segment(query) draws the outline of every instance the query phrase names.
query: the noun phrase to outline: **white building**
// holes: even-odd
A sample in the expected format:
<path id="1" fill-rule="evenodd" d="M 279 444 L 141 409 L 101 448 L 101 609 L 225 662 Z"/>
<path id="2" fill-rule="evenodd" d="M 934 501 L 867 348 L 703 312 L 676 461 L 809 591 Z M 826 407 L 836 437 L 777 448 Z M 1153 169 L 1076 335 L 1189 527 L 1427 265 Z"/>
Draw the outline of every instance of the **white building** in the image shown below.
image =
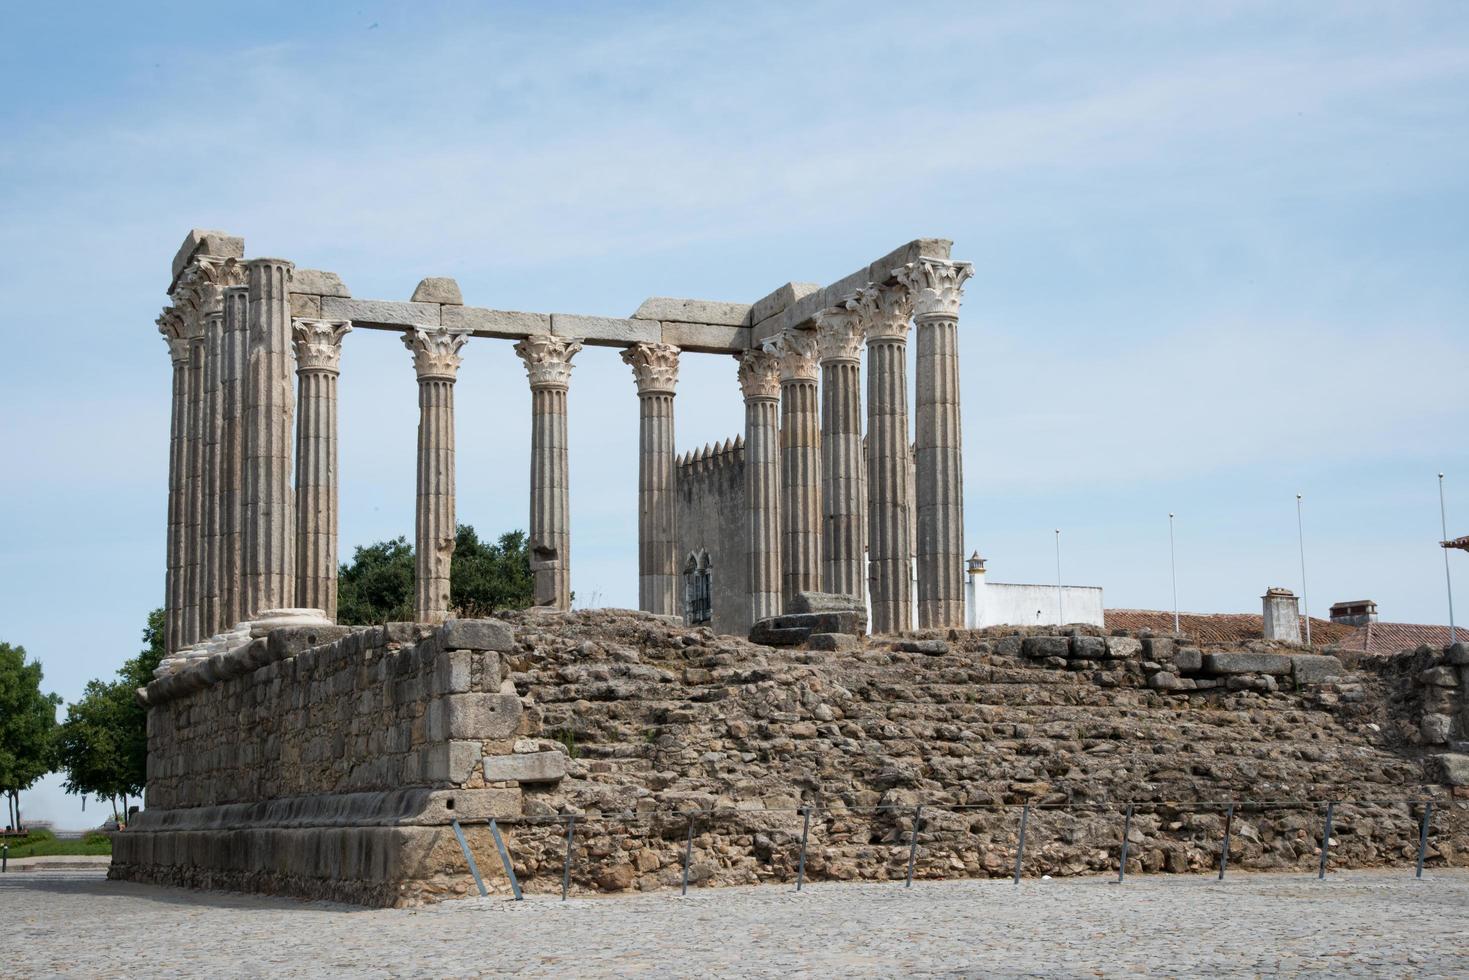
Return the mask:
<path id="1" fill-rule="evenodd" d="M 987 581 L 985 563 L 976 550 L 966 564 L 966 625 L 971 628 L 1006 625 L 1021 626 L 1082 624 L 1104 627 L 1103 591 L 1101 587 L 1085 586 L 999 583 Z"/>

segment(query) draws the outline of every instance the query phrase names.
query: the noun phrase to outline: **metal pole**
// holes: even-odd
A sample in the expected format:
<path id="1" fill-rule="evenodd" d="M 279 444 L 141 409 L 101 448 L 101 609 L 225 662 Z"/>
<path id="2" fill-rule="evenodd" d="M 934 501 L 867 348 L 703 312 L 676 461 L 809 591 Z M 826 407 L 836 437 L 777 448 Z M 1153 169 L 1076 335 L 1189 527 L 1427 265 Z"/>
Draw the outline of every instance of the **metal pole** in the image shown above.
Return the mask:
<path id="1" fill-rule="evenodd" d="M 688 828 L 686 847 L 682 877 L 682 884 L 681 895 L 686 896 L 688 884 L 692 850 L 692 842 L 694 826 L 694 821 L 691 816 Z"/>
<path id="2" fill-rule="evenodd" d="M 1304 550 L 1304 545 L 1302 511 L 1302 494 L 1297 493 L 1296 497 L 1298 516 L 1298 539 L 1300 554 L 1302 590 L 1302 604 L 1305 615 L 1305 637 L 1307 646 L 1311 647 L 1311 625 L 1309 613 L 1309 603 L 1307 595 L 1306 566 Z"/>
<path id="3" fill-rule="evenodd" d="M 1324 830 L 1318 874 L 1318 880 L 1324 879 L 1328 865 L 1329 855 L 1329 847 L 1332 828 L 1334 802 L 1328 800 L 1325 818 Z"/>
<path id="4" fill-rule="evenodd" d="M 566 850 L 563 871 L 562 901 L 567 900 L 569 889 L 569 880 L 572 861 L 573 845 L 575 829 L 575 814 L 569 814 L 568 819 L 568 827 L 566 839 Z"/>
<path id="5" fill-rule="evenodd" d="M 1456 629 L 1454 620 L 1453 599 L 1449 559 L 1449 550 L 1446 546 L 1443 548 L 1444 554 L 1446 586 L 1448 597 L 1448 607 L 1450 630 L 1450 644 L 1457 643 Z M 1448 541 L 1444 495 L 1444 474 L 1440 472 L 1438 476 L 1441 516 L 1441 525 L 1444 544 Z"/>
<path id="6" fill-rule="evenodd" d="M 1169 518 L 1170 555 L 1175 634 L 1181 633 L 1176 582 L 1176 555 L 1174 537 L 1174 514 L 1170 511 Z"/>
<path id="7" fill-rule="evenodd" d="M 1432 801 L 1426 801 L 1420 829 L 1420 836 L 1415 877 L 1421 879 L 1426 855 L 1426 848 L 1430 817 L 1432 810 Z"/>
<path id="8" fill-rule="evenodd" d="M 488 893 L 484 884 L 473 855 L 468 846 L 459 823 L 455 818 L 451 823 L 453 831 L 466 858 L 468 866 L 481 897 L 485 897 Z"/>
<path id="9" fill-rule="evenodd" d="M 1029 810 L 1029 803 L 1026 803 L 1023 808 L 1019 831 L 1018 845 L 1014 878 L 1014 883 L 1017 887 L 1020 882 L 1023 862 L 1026 828 Z"/>
<path id="10" fill-rule="evenodd" d="M 1061 549 L 1061 529 L 1055 529 L 1056 551 L 1057 579 L 1058 617 L 1058 625 L 1065 625 L 1063 593 L 1062 592 Z"/>
<path id="11" fill-rule="evenodd" d="M 8 843 L 0 845 L 0 873 L 8 872 Z M 1421 858 L 1420 860 L 1420 869 L 1421 867 Z"/>
<path id="12" fill-rule="evenodd" d="M 505 870 L 510 882 L 515 901 L 523 901 L 523 896 L 506 847 L 494 818 L 490 818 L 488 824 L 501 858 Z"/>
<path id="13" fill-rule="evenodd" d="M 922 806 L 920 805 L 915 807 L 912 820 L 912 828 L 910 834 L 910 848 L 905 887 L 911 887 L 913 877 L 918 839 L 918 830 Z"/>
<path id="14" fill-rule="evenodd" d="M 800 891 L 804 881 L 804 872 L 806 863 L 807 843 L 809 833 L 810 815 L 810 807 L 802 807 L 803 817 L 803 828 L 798 865 L 798 874 L 796 890 Z"/>
<path id="15" fill-rule="evenodd" d="M 1129 847 L 1130 825 L 1134 807 L 1130 804 L 1126 809 L 1119 867 L 1119 873 L 1118 884 L 1124 883 L 1125 875 L 1125 869 Z"/>
<path id="16" fill-rule="evenodd" d="M 1224 880 L 1228 862 L 1234 803 L 1229 803 L 1227 811 L 1219 867 L 1218 880 Z"/>

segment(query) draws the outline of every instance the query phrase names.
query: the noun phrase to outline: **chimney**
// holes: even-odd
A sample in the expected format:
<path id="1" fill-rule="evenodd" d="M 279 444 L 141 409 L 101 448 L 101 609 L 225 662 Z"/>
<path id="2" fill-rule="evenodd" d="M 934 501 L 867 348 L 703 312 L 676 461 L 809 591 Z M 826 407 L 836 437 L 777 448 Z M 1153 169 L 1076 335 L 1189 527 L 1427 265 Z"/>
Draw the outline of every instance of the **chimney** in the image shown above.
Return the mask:
<path id="1" fill-rule="evenodd" d="M 1353 600 L 1335 603 L 1330 608 L 1330 618 L 1332 622 L 1353 626 L 1362 626 L 1379 620 L 1376 603 L 1371 600 Z"/>
<path id="2" fill-rule="evenodd" d="M 1263 638 L 1269 640 L 1299 645 L 1301 641 L 1301 634 L 1298 598 L 1290 589 L 1281 587 L 1270 587 L 1262 598 L 1263 602 Z"/>
<path id="3" fill-rule="evenodd" d="M 966 562 L 966 627 L 972 629 L 983 628 L 986 624 L 985 607 L 985 561 L 976 550 Z"/>

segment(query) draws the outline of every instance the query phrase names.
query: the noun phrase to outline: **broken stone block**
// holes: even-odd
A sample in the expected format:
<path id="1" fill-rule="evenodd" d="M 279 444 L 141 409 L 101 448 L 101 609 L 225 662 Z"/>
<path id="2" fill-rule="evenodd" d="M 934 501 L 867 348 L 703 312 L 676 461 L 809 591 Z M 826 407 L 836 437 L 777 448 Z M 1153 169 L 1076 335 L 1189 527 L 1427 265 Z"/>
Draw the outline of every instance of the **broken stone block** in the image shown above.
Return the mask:
<path id="1" fill-rule="evenodd" d="M 564 778 L 567 772 L 567 756 L 561 752 L 552 750 L 530 753 L 494 756 L 484 756 L 483 761 L 484 777 L 487 782 L 514 781 L 525 783 L 538 783 L 555 782 Z"/>
<path id="2" fill-rule="evenodd" d="M 1104 637 L 1086 636 L 1077 636 L 1070 639 L 1070 656 L 1080 659 L 1097 660 L 1103 659 L 1106 653 L 1106 641 Z"/>
<path id="3" fill-rule="evenodd" d="M 1446 662 L 1453 665 L 1462 666 L 1469 665 L 1469 646 L 1462 642 L 1458 642 L 1448 647 L 1445 651 Z"/>
<path id="4" fill-rule="evenodd" d="M 429 277 L 420 281 L 412 294 L 410 302 L 434 303 L 447 305 L 462 306 L 463 302 L 461 291 L 455 279 L 448 277 Z"/>
<path id="5" fill-rule="evenodd" d="M 1167 691 L 1182 689 L 1181 679 L 1176 675 L 1160 671 L 1148 677 L 1148 686 L 1154 690 Z"/>
<path id="6" fill-rule="evenodd" d="M 1419 683 L 1430 686 L 1447 687 L 1458 687 L 1457 673 L 1452 667 L 1440 666 L 1425 670 L 1419 674 L 1418 679 Z"/>
<path id="7" fill-rule="evenodd" d="M 838 652 L 844 652 L 860 650 L 863 646 L 861 638 L 845 633 L 812 633 L 807 640 L 807 647 L 812 650 Z"/>
<path id="8" fill-rule="evenodd" d="M 1437 713 L 1425 713 L 1420 720 L 1420 736 L 1425 744 L 1434 745 L 1444 744 L 1448 742 L 1452 726 L 1452 720 L 1450 716 Z"/>
<path id="9" fill-rule="evenodd" d="M 476 739 L 506 739 L 512 737 L 517 731 L 523 711 L 520 699 L 513 695 L 477 693 L 467 693 L 447 696 L 430 703 L 430 709 L 436 704 L 441 705 L 443 730 L 440 737 L 451 739 L 471 738 Z M 431 732 L 430 738 L 440 733 Z"/>
<path id="10" fill-rule="evenodd" d="M 1070 638 L 1063 636 L 1032 636 L 1024 638 L 1023 649 L 1026 656 L 1038 659 L 1049 657 L 1067 657 L 1070 647 Z"/>
<path id="11" fill-rule="evenodd" d="M 1444 753 L 1433 757 L 1437 767 L 1439 780 L 1448 786 L 1463 787 L 1469 786 L 1469 754 L 1455 753 Z"/>
<path id="12" fill-rule="evenodd" d="M 1317 655 L 1298 655 L 1292 657 L 1294 678 L 1297 686 L 1319 684 L 1332 677 L 1340 676 L 1344 671 L 1339 659 L 1333 656 Z"/>
<path id="13" fill-rule="evenodd" d="M 1137 657 L 1141 654 L 1143 645 L 1140 640 L 1130 637 L 1113 636 L 1105 639 L 1107 657 L 1114 659 L 1129 659 Z"/>
<path id="14" fill-rule="evenodd" d="M 1172 638 L 1164 637 L 1146 637 L 1142 642 L 1144 654 L 1147 659 L 1157 661 L 1166 661 L 1173 656 L 1176 644 Z"/>
<path id="15" fill-rule="evenodd" d="M 1173 655 L 1173 661 L 1181 672 L 1197 672 L 1203 668 L 1203 655 L 1201 650 L 1195 647 L 1177 647 Z"/>
<path id="16" fill-rule="evenodd" d="M 785 627 L 778 625 L 783 617 L 774 617 L 757 621 L 751 629 L 749 636 L 750 642 L 770 646 L 796 646 L 805 642 L 812 634 L 811 629 L 802 627 Z"/>
<path id="17" fill-rule="evenodd" d="M 1204 669 L 1209 673 L 1220 675 L 1233 675 L 1253 673 L 1276 675 L 1288 675 L 1292 673 L 1292 657 L 1287 655 L 1263 653 L 1211 653 L 1204 656 Z"/>
<path id="18" fill-rule="evenodd" d="M 893 643 L 893 649 L 902 652 L 919 653 L 929 655 L 943 655 L 949 653 L 949 646 L 945 641 L 936 639 L 927 639 L 923 640 L 901 640 Z"/>
<path id="19" fill-rule="evenodd" d="M 865 612 L 865 607 L 861 600 L 850 595 L 818 592 L 798 592 L 793 598 L 787 611 L 794 614 L 803 613 L 842 612 Z"/>
<path id="20" fill-rule="evenodd" d="M 514 630 L 510 625 L 499 620 L 476 619 L 472 620 L 449 620 L 438 629 L 438 642 L 440 650 L 467 650 L 509 652 L 515 649 Z"/>

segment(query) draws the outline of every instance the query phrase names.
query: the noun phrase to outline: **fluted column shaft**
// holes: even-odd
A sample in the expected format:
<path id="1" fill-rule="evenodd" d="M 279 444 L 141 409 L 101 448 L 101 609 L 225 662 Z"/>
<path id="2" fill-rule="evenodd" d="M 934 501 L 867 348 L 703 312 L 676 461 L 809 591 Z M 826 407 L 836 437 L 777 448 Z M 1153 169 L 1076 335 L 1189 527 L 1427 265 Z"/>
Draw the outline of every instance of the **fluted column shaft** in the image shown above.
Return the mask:
<path id="1" fill-rule="evenodd" d="M 221 390 L 223 359 L 223 309 L 210 313 L 204 320 L 203 353 L 204 371 L 201 415 L 203 452 L 201 483 L 201 532 L 202 536 L 200 638 L 210 637 L 220 630 L 219 600 L 220 596 L 220 518 L 219 505 L 221 414 Z"/>
<path id="2" fill-rule="evenodd" d="M 188 378 L 188 406 L 187 410 L 185 492 L 183 641 L 187 644 L 195 643 L 203 637 L 203 567 L 204 555 L 203 522 L 205 450 L 205 343 L 202 330 L 190 338 L 190 362 Z"/>
<path id="3" fill-rule="evenodd" d="M 781 369 L 780 502 L 782 608 L 787 608 L 798 592 L 822 590 L 822 480 L 820 444 L 820 405 L 815 332 L 791 330 L 770 347 L 779 356 Z"/>
<path id="4" fill-rule="evenodd" d="M 291 607 L 294 597 L 294 537 L 291 447 L 294 403 L 291 363 L 291 324 L 289 312 L 289 283 L 294 265 L 281 259 L 262 258 L 248 261 L 248 333 L 244 396 L 244 452 L 243 551 L 244 619 L 256 618 L 264 611 Z"/>
<path id="5" fill-rule="evenodd" d="M 172 370 L 168 479 L 165 597 L 165 645 L 170 655 L 182 647 L 184 598 L 183 546 L 187 424 L 190 359 L 190 344 L 180 336 L 181 320 L 171 309 L 158 318 L 159 328 L 169 348 Z"/>
<path id="6" fill-rule="evenodd" d="M 917 499 L 916 526 L 916 556 L 919 628 L 964 627 L 964 549 L 962 458 L 958 353 L 958 314 L 963 283 L 973 274 L 971 265 L 922 259 L 899 270 L 899 278 L 912 291 L 916 329 L 915 472 Z"/>
<path id="7" fill-rule="evenodd" d="M 220 384 L 220 423 L 218 477 L 218 560 L 219 592 L 218 609 L 219 629 L 228 630 L 244 619 L 242 580 L 242 510 L 244 475 L 244 377 L 248 354 L 248 291 L 246 286 L 232 286 L 224 289 Z"/>
<path id="8" fill-rule="evenodd" d="M 911 525 L 912 516 L 907 415 L 906 354 L 909 309 L 906 289 L 874 286 L 858 294 L 866 328 L 868 385 L 867 465 L 868 477 L 868 567 L 873 633 L 905 632 L 912 629 L 911 580 L 912 576 Z"/>
<path id="9" fill-rule="evenodd" d="M 745 547 L 750 623 L 779 615 L 781 610 L 780 537 L 779 363 L 774 354 L 761 350 L 751 350 L 738 355 L 740 362 L 739 376 L 745 403 L 745 445 L 744 468 L 745 509 Z"/>
<path id="10" fill-rule="evenodd" d="M 437 328 L 413 330 L 404 336 L 404 343 L 413 354 L 419 385 L 419 415 L 415 528 L 415 621 L 429 623 L 443 622 L 449 617 L 452 559 L 456 537 L 455 492 L 455 449 L 453 389 L 461 359 L 458 353 L 466 341 L 467 334 Z"/>
<path id="11" fill-rule="evenodd" d="M 337 384 L 342 336 L 351 329 L 349 322 L 299 318 L 293 325 L 298 381 L 298 423 L 296 443 L 296 568 L 295 605 L 324 611 L 327 618 L 335 622 L 337 609 L 338 502 Z"/>
<path id="12" fill-rule="evenodd" d="M 637 384 L 640 406 L 638 535 L 639 543 L 639 608 L 661 615 L 679 615 L 677 600 L 676 511 L 673 403 L 677 378 L 679 348 L 662 344 L 639 344 L 622 352 L 623 360 L 632 367 Z"/>
<path id="13" fill-rule="evenodd" d="M 572 357 L 583 347 L 579 341 L 534 335 L 516 345 L 515 350 L 525 363 L 532 392 L 532 441 L 530 483 L 530 545 L 535 604 L 567 610 L 571 604 L 569 538 L 569 471 L 567 423 L 567 400 Z"/>
<path id="14" fill-rule="evenodd" d="M 864 559 L 866 537 L 862 429 L 862 405 L 860 359 L 862 332 L 858 314 L 843 307 L 821 312 L 817 317 L 822 399 L 820 449 L 821 481 L 821 590 L 863 599 L 866 594 Z"/>

